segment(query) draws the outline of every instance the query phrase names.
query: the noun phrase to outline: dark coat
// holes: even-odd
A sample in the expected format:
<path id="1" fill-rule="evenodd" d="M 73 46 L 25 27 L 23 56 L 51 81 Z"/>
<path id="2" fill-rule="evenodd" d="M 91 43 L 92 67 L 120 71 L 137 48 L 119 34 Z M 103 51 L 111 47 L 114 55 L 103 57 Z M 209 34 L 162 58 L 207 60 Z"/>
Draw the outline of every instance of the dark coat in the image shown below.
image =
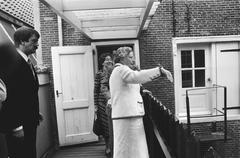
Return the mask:
<path id="1" fill-rule="evenodd" d="M 6 132 L 22 125 L 35 126 L 39 123 L 39 108 L 38 91 L 39 85 L 36 73 L 34 78 L 32 71 L 30 67 L 27 62 L 26 62 L 12 45 L 0 44 L 0 77 L 6 85 L 7 91 L 7 99 L 3 103 L 2 108 L 0 112 L 0 131 Z"/>

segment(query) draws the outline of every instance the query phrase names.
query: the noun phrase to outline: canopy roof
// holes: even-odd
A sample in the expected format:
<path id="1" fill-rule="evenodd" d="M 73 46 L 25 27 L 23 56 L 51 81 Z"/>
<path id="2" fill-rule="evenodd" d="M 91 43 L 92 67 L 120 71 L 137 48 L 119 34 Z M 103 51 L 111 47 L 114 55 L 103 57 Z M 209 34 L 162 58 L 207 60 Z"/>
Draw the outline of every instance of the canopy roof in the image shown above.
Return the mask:
<path id="1" fill-rule="evenodd" d="M 121 39 L 138 38 L 142 30 L 147 29 L 148 25 L 158 6 L 159 2 L 156 0 L 39 0 L 49 7 L 66 21 L 75 27 L 79 29 L 83 33 L 91 39 L 95 40 L 104 39 Z"/>

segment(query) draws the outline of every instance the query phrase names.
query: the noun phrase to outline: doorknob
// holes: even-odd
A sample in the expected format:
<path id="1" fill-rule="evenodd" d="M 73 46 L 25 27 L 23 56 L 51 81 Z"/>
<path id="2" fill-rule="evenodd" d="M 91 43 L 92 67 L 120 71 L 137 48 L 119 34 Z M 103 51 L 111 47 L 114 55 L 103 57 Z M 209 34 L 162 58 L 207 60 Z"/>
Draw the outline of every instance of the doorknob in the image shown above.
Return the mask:
<path id="1" fill-rule="evenodd" d="M 56 90 L 56 94 L 58 98 L 60 93 L 61 94 L 63 94 L 57 91 L 59 90 Z"/>
<path id="2" fill-rule="evenodd" d="M 206 80 L 209 82 L 211 82 L 211 78 L 210 77 Z"/>

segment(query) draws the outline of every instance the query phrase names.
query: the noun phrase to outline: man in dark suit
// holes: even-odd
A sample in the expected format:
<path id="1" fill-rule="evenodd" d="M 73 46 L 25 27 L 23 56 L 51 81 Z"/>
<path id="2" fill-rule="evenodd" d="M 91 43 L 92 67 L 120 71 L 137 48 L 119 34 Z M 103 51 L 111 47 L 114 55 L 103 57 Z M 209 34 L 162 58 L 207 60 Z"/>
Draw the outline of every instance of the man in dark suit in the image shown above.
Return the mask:
<path id="1" fill-rule="evenodd" d="M 7 152 L 5 139 L 5 135 L 1 133 L 0 134 L 0 158 L 6 158 L 8 157 Z M 5 101 L 7 93 L 6 91 L 6 87 L 4 83 L 1 79 L 0 77 L 0 110 L 2 106 L 2 102 Z"/>
<path id="2" fill-rule="evenodd" d="M 39 124 L 39 122 L 42 118 L 39 112 L 39 107 L 38 90 L 39 86 L 38 79 L 32 64 L 29 61 L 29 55 L 34 53 L 38 47 L 38 40 L 40 36 L 36 30 L 26 27 L 22 27 L 17 29 L 14 35 L 15 48 L 9 44 L 7 45 L 4 44 L 0 45 L 0 61 L 0 77 L 6 85 L 8 94 L 6 100 L 2 104 L 2 108 L 0 111 L 0 132 L 6 133 L 6 137 L 8 149 L 8 151 L 10 158 L 36 158 L 36 141 L 37 127 Z"/>

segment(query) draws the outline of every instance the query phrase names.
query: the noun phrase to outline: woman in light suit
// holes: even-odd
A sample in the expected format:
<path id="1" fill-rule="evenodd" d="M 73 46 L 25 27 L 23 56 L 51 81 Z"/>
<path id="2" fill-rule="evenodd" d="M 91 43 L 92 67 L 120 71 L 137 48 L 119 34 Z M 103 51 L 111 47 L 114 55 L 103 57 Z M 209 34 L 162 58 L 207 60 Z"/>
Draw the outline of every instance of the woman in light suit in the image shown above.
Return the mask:
<path id="1" fill-rule="evenodd" d="M 144 128 L 143 123 L 143 117 L 145 113 L 143 105 L 143 101 L 140 92 L 140 84 L 148 82 L 153 80 L 161 76 L 166 76 L 172 83 L 173 79 L 171 73 L 167 70 L 160 66 L 155 68 L 145 70 L 135 71 L 131 68 L 135 63 L 135 59 L 133 51 L 130 47 L 120 47 L 116 52 L 114 56 L 115 67 L 113 70 L 109 80 L 110 88 L 111 99 L 112 109 L 113 129 L 114 133 L 114 154 L 113 158 L 147 158 L 149 157 Z"/>

